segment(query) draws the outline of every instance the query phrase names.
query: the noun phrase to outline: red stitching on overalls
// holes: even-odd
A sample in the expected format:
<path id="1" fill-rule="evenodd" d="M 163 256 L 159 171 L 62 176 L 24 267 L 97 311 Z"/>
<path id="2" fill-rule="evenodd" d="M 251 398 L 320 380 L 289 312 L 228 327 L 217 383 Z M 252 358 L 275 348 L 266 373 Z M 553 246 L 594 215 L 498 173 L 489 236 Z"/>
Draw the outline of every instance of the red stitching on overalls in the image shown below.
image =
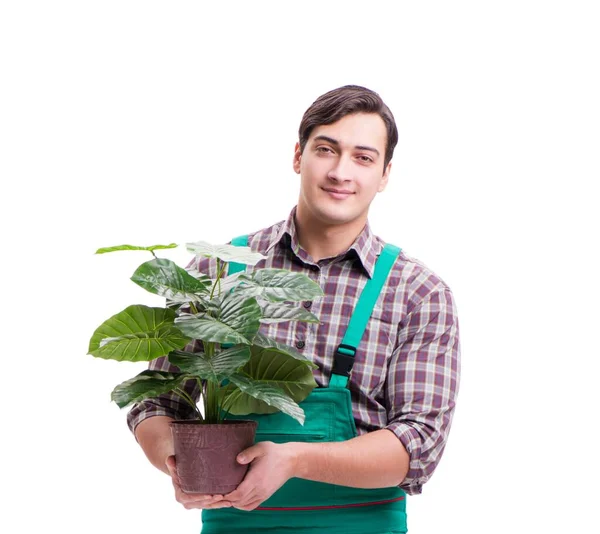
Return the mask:
<path id="1" fill-rule="evenodd" d="M 335 509 L 355 507 L 361 507 L 375 505 L 385 504 L 402 500 L 404 500 L 404 497 L 400 497 L 398 498 L 382 501 L 363 503 L 359 503 L 343 505 L 322 506 L 304 507 L 257 507 L 256 510 L 275 511 L 301 511 L 316 510 Z"/>

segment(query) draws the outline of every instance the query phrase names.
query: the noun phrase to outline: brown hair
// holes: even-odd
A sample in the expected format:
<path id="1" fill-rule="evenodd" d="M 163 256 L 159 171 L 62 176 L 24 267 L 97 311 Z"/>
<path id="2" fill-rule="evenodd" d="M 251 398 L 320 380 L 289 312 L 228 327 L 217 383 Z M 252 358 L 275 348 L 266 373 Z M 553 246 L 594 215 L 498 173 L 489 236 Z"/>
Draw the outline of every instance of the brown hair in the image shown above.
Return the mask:
<path id="1" fill-rule="evenodd" d="M 299 146 L 302 153 L 313 129 L 317 126 L 331 124 L 350 114 L 359 113 L 377 113 L 385 123 L 387 134 L 386 148 L 384 162 L 384 169 L 392 158 L 394 150 L 398 140 L 398 133 L 393 114 L 377 93 L 364 87 L 353 85 L 346 85 L 323 94 L 306 110 L 301 121 L 299 129 Z"/>

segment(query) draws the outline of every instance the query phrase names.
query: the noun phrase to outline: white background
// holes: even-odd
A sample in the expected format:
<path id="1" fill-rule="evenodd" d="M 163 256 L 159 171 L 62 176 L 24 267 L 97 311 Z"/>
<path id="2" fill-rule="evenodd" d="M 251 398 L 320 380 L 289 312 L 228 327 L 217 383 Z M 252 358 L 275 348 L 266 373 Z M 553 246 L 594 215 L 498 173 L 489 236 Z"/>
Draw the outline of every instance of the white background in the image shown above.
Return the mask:
<path id="1" fill-rule="evenodd" d="M 442 463 L 420 497 L 408 498 L 411 534 L 482 532 L 597 533 L 599 365 L 598 200 L 600 129 L 600 20 L 597 3 L 577 1 L 429 2 L 234 2 L 78 1 L 2 2 L 0 9 L 0 153 L 3 303 L 2 452 L 2 532 L 127 533 L 199 532 L 199 512 L 187 511 L 174 501 L 169 479 L 150 466 L 125 425 L 126 414 L 109 401 L 111 388 L 145 367 L 96 359 L 86 354 L 89 337 L 102 321 L 131 303 L 160 304 L 127 278 L 146 257 L 143 253 L 92 255 L 101 246 L 206 240 L 218 243 L 284 219 L 296 201 L 299 182 L 290 164 L 301 115 L 317 96 L 344 83 L 362 84 L 379 92 L 394 112 L 400 133 L 389 187 L 372 205 L 371 222 L 375 232 L 425 263 L 451 286 L 457 301 L 462 336 L 463 376 L 455 421 Z M 184 264 L 189 257 L 183 248 L 165 255 Z"/>

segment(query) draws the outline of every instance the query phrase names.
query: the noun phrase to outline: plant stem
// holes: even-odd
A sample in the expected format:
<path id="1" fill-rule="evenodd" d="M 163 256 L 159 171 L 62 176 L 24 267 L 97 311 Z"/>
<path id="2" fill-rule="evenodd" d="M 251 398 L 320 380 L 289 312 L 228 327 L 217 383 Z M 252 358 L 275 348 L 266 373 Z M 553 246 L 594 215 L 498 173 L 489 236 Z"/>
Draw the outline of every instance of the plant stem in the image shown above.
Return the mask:
<path id="1" fill-rule="evenodd" d="M 221 409 L 224 413 L 223 420 L 227 417 L 229 407 L 234 403 L 237 398 L 237 394 L 239 390 L 237 391 L 233 390 L 235 391 L 232 391 L 228 398 L 224 401 L 222 406 Z M 229 400 L 229 403 L 227 403 L 227 400 Z"/>
<path id="2" fill-rule="evenodd" d="M 190 302 L 190 308 L 193 312 L 194 314 L 198 314 L 198 311 L 194 303 L 192 302 Z"/>
<path id="3" fill-rule="evenodd" d="M 209 412 L 207 412 L 207 422 L 211 424 L 218 424 L 220 416 L 218 409 L 218 404 L 217 393 L 218 387 L 211 381 L 207 381 L 207 400 L 208 408 Z"/>
<path id="4" fill-rule="evenodd" d="M 218 257 L 217 259 L 217 278 L 215 281 L 211 290 L 211 293 L 209 298 L 212 300 L 216 288 L 220 279 L 220 276 L 222 272 L 221 263 L 220 259 Z"/>
<path id="5" fill-rule="evenodd" d="M 216 395 L 214 385 L 210 380 L 206 380 L 205 406 L 205 410 L 207 422 L 212 423 L 217 423 L 217 414 L 215 409 Z M 215 342 L 204 342 L 204 346 L 205 354 L 209 359 L 213 357 L 215 352 Z"/>
<path id="6" fill-rule="evenodd" d="M 207 390 L 207 383 L 205 380 L 204 384 L 201 379 L 197 379 L 199 385 L 202 392 L 202 396 L 203 400 L 205 417 L 207 423 L 210 422 L 208 416 L 208 411 Z"/>

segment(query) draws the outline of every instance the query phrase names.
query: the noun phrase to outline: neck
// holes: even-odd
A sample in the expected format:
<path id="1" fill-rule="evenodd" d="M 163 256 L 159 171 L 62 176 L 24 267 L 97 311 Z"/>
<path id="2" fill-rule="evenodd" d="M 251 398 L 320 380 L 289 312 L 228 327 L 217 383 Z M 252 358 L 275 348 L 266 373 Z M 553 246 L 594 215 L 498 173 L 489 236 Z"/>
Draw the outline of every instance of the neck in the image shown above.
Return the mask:
<path id="1" fill-rule="evenodd" d="M 366 220 L 358 220 L 342 225 L 328 225 L 322 222 L 303 217 L 297 210 L 295 220 L 297 236 L 300 245 L 311 257 L 316 262 L 322 259 L 327 258 L 334 257 L 346 251 L 351 246 L 366 224 Z"/>

